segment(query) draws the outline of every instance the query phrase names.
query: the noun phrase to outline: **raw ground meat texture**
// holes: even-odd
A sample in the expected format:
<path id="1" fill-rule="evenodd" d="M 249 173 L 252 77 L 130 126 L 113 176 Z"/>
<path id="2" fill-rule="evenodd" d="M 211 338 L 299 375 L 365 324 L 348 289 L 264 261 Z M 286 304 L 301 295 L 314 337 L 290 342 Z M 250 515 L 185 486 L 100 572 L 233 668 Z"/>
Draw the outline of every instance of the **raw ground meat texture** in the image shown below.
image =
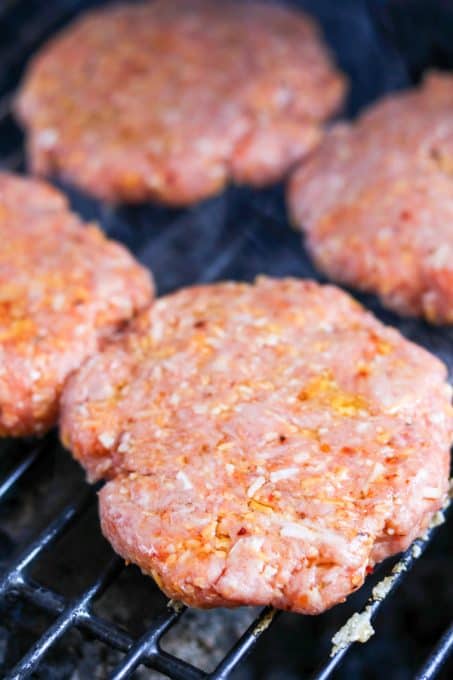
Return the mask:
<path id="1" fill-rule="evenodd" d="M 31 170 L 42 175 L 61 174 L 93 195 L 115 202 L 155 199 L 174 205 L 188 204 L 218 192 L 230 180 L 261 186 L 279 179 L 321 139 L 323 121 L 340 108 L 346 89 L 345 79 L 335 67 L 315 22 L 300 12 L 270 4 L 204 0 L 160 0 L 131 5 L 118 5 L 87 13 L 53 39 L 31 60 L 16 105 L 17 114 L 28 131 L 28 152 Z"/>
<path id="2" fill-rule="evenodd" d="M 405 549 L 424 529 L 447 495 L 452 421 L 451 390 L 446 381 L 446 369 L 438 359 L 384 325 L 341 290 L 309 281 L 261 278 L 254 284 L 224 283 L 188 288 L 160 299 L 81 368 L 69 381 L 62 400 L 62 438 L 93 480 L 108 479 L 99 496 L 102 529 L 118 553 L 153 577 L 166 594 L 195 607 L 268 605 L 303 613 L 318 613 L 340 601 L 361 585 L 368 569 L 387 556 Z"/>
<path id="3" fill-rule="evenodd" d="M 65 379 L 90 354 L 98 349 L 108 334 L 150 303 L 153 295 L 152 283 L 149 275 L 120 244 L 107 239 L 94 224 L 85 224 L 70 210 L 64 195 L 44 182 L 0 172 L 0 436 L 23 436 L 43 433 L 56 423 L 60 393 Z"/>
<path id="4" fill-rule="evenodd" d="M 385 305 L 402 314 L 423 316 L 432 323 L 453 324 L 453 75 L 430 73 L 419 88 L 389 96 L 368 109 L 355 123 L 335 125 L 306 164 L 295 172 L 289 184 L 288 203 L 293 222 L 304 231 L 306 244 L 318 266 L 334 280 L 368 291 L 377 293 Z"/>

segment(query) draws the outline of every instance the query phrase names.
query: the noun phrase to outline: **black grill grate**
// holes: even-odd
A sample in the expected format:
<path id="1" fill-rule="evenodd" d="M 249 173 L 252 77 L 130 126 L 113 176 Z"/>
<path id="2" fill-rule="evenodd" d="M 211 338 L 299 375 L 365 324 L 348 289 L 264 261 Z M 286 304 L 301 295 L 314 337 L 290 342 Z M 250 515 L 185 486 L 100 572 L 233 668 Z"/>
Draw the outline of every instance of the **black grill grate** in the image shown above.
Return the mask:
<path id="1" fill-rule="evenodd" d="M 125 242 L 155 273 L 160 294 L 182 285 L 224 278 L 250 279 L 262 272 L 274 275 L 318 276 L 300 246 L 299 237 L 288 229 L 284 216 L 283 194 L 281 187 L 262 192 L 232 187 L 222 195 L 186 211 L 144 206 L 116 209 L 98 204 L 66 188 L 75 206 L 84 216 L 97 218 L 109 234 Z M 279 612 L 268 608 L 262 611 L 211 672 L 207 672 L 165 651 L 160 644 L 164 635 L 187 615 L 187 609 L 171 601 L 153 619 L 145 634 L 137 637 L 94 611 L 94 604 L 118 579 L 126 567 L 110 552 L 104 564 L 97 566 L 95 579 L 75 597 L 68 597 L 31 576 L 34 566 L 46 554 L 54 561 L 59 560 L 58 543 L 74 526 L 80 525 L 95 502 L 95 491 L 86 488 L 69 499 L 65 506 L 34 540 L 28 543 L 0 578 L 0 605 L 9 600 L 27 601 L 53 617 L 52 624 L 4 677 L 20 679 L 39 673 L 40 665 L 53 646 L 72 628 L 82 629 L 90 636 L 123 653 L 123 659 L 109 677 L 116 680 L 131 677 L 141 664 L 177 680 L 225 679 L 231 675 L 277 617 Z M 0 97 L 0 164 L 7 169 L 23 169 L 22 136 L 11 118 L 11 96 L 26 59 L 43 40 L 83 7 L 100 3 L 72 0 L 41 2 L 37 0 L 6 0 L 0 8 Z M 374 63 L 376 54 L 380 54 L 380 75 L 374 81 L 376 92 L 360 85 L 364 75 L 354 71 L 355 63 L 348 50 L 354 41 L 342 33 L 341 22 L 333 10 L 334 3 L 308 1 L 303 4 L 321 15 L 329 36 L 338 41 L 340 59 L 352 75 L 355 95 L 350 102 L 350 111 L 376 94 L 405 83 L 404 62 L 381 56 L 379 43 L 374 44 L 370 24 L 364 24 L 368 4 L 357 0 L 344 1 L 342 22 L 357 21 L 362 44 L 368 40 L 368 59 Z M 41 442 L 7 442 L 5 459 L 13 462 L 0 478 L 0 503 L 4 503 L 22 488 L 30 489 L 35 468 L 49 469 L 48 451 L 58 445 L 52 432 Z M 402 321 L 379 307 L 373 298 L 363 299 L 383 320 L 398 326 L 409 337 L 425 345 L 453 366 L 453 330 L 430 329 L 415 321 Z M 418 540 L 394 566 L 379 574 L 389 579 L 386 597 L 377 600 L 372 591 L 366 606 L 372 620 L 430 543 L 438 528 L 433 526 L 424 538 Z M 453 644 L 453 629 L 451 625 L 438 641 L 416 676 L 418 680 L 434 678 L 445 665 Z M 339 664 L 355 645 L 348 644 L 330 658 L 328 654 L 312 677 L 321 680 L 331 677 Z M 370 591 L 372 586 L 369 582 L 363 589 Z M 144 589 L 151 582 L 143 580 Z"/>
<path id="2" fill-rule="evenodd" d="M 92 610 L 92 603 L 113 581 L 124 567 L 119 557 L 113 557 L 100 570 L 97 579 L 76 598 L 69 601 L 52 589 L 47 588 L 29 577 L 30 570 L 43 551 L 52 549 L 53 545 L 82 515 L 94 499 L 94 492 L 90 489 L 85 491 L 60 512 L 57 518 L 32 542 L 25 549 L 8 569 L 0 581 L 0 599 L 10 596 L 26 599 L 57 617 L 53 623 L 13 669 L 5 676 L 5 680 L 20 680 L 35 671 L 48 650 L 71 627 L 75 626 L 86 630 L 100 640 L 125 653 L 123 660 L 110 676 L 112 680 L 122 680 L 130 677 L 137 667 L 142 664 L 166 674 L 175 680 L 225 680 L 250 651 L 262 633 L 269 628 L 278 613 L 270 608 L 265 608 L 212 673 L 201 670 L 162 650 L 159 646 L 160 638 L 184 615 L 185 607 L 172 601 L 168 602 L 167 611 L 157 617 L 144 635 L 137 641 L 115 625 L 95 615 Z M 387 574 L 385 578 L 390 579 L 384 597 L 378 598 L 374 589 L 367 603 L 372 621 L 385 601 L 397 587 L 416 561 L 424 552 L 437 528 L 433 525 L 424 537 L 417 540 Z M 453 647 L 453 627 L 450 626 L 417 676 L 418 680 L 427 680 L 436 676 Z M 327 680 L 353 645 L 347 644 L 321 666 L 312 679 Z M 30 464 L 30 458 L 38 456 L 39 448 L 34 448 L 25 454 L 24 458 L 10 473 L 2 486 L 8 491 L 11 487 L 7 479 L 18 480 Z"/>
<path id="3" fill-rule="evenodd" d="M 82 515 L 94 498 L 94 493 L 90 488 L 67 506 L 58 516 L 24 551 L 7 570 L 0 581 L 0 599 L 9 596 L 22 597 L 57 616 L 54 622 L 13 669 L 7 675 L 5 680 L 25 678 L 34 671 L 48 650 L 70 627 L 75 626 L 88 630 L 92 635 L 125 653 L 124 659 L 111 676 L 117 680 L 128 678 L 139 665 L 144 664 L 161 672 L 176 680 L 200 680 L 204 678 L 220 679 L 227 677 L 273 620 L 276 612 L 269 608 L 265 608 L 213 673 L 209 674 L 159 649 L 159 640 L 169 628 L 175 624 L 184 613 L 185 607 L 169 600 L 166 612 L 155 619 L 152 625 L 143 637 L 137 641 L 114 625 L 94 615 L 90 608 L 93 602 L 112 582 L 124 567 L 120 558 L 115 556 L 102 568 L 96 581 L 74 600 L 68 601 L 54 590 L 45 587 L 29 578 L 28 571 L 44 550 L 51 548 L 53 543 Z M 22 474 L 17 470 L 25 468 L 20 464 L 9 475 L 17 478 Z M 23 460 L 29 460 L 29 454 Z M 37 449 L 30 451 L 35 454 Z"/>

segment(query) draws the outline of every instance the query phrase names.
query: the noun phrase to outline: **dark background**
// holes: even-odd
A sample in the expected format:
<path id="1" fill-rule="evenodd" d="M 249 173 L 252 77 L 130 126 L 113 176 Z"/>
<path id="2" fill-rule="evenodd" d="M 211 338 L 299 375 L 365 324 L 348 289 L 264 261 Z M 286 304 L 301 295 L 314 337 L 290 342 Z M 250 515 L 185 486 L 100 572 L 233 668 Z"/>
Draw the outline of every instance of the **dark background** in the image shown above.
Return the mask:
<path id="1" fill-rule="evenodd" d="M 286 219 L 282 185 L 261 192 L 233 186 L 219 196 L 186 210 L 173 210 L 149 205 L 115 208 L 95 202 L 65 186 L 76 208 L 86 217 L 98 219 L 108 233 L 126 243 L 154 272 L 160 294 L 184 285 L 223 278 L 252 279 L 256 274 L 310 276 L 323 280 L 314 270 L 296 233 L 291 230 Z M 445 0 L 330 0 L 287 3 L 303 7 L 321 20 L 327 40 L 352 84 L 345 115 L 351 116 L 381 95 L 416 83 L 427 68 L 453 69 L 453 3 Z M 359 646 L 347 657 L 333 677 L 342 679 L 377 680 L 410 680 L 453 616 L 452 539 L 445 524 L 429 549 L 381 611 L 375 623 L 376 635 L 364 646 Z M 23 169 L 22 136 L 8 113 L 8 96 L 17 85 L 27 57 L 50 35 L 81 9 L 105 3 L 68 1 L 4 0 L 0 7 L 0 93 L 7 98 L 0 101 L 0 155 L 6 167 Z M 329 651 L 332 634 L 354 610 L 363 605 L 370 588 L 369 584 L 346 603 L 316 618 L 284 614 L 260 641 L 249 659 L 233 676 L 239 680 L 292 680 L 308 676 Z M 0 508 L 0 569 L 84 485 L 82 473 L 51 437 L 46 451 Z M 99 566 L 109 558 L 111 551 L 99 533 L 95 507 L 37 564 L 36 574 L 43 582 L 70 596 L 90 584 Z M 192 614 L 169 634 L 171 650 L 194 663 L 216 664 L 251 616 L 246 612 Z M 35 677 L 78 680 L 105 678 L 120 656 L 101 644 L 73 630 L 50 652 Z M 130 566 L 100 600 L 99 612 L 139 635 L 165 601 L 151 581 L 139 575 L 138 570 Z M 0 675 L 13 666 L 49 623 L 49 618 L 23 602 L 12 601 L 0 611 Z M 453 368 L 453 329 L 434 328 L 415 320 L 403 320 L 381 308 L 374 296 L 357 296 L 385 321 L 399 327 L 407 336 L 434 351 Z M 21 445 L 9 441 L 0 446 L 0 471 L 21 457 Z M 451 663 L 440 677 L 453 678 Z M 158 677 L 142 670 L 137 677 Z"/>

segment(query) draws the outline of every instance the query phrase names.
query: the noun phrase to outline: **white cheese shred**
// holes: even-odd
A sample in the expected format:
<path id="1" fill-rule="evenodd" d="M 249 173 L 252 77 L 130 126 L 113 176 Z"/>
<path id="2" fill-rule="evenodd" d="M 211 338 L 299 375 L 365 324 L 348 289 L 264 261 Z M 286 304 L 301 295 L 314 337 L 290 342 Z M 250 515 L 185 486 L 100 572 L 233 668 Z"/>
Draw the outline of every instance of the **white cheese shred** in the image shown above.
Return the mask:
<path id="1" fill-rule="evenodd" d="M 358 642 L 365 643 L 372 637 L 375 631 L 371 623 L 371 609 L 368 605 L 363 612 L 353 614 L 346 622 L 336 633 L 331 640 L 333 644 L 330 655 L 332 657 L 353 642 Z"/>

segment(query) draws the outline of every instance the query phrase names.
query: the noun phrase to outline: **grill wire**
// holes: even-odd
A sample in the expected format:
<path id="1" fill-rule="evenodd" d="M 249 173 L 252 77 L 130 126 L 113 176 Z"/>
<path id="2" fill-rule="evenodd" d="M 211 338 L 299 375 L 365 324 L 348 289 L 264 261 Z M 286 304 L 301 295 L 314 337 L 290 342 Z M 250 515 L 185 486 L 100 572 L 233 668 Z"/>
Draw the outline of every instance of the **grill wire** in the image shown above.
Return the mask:
<path id="1" fill-rule="evenodd" d="M 54 617 L 53 622 L 6 676 L 6 680 L 25 678 L 39 670 L 39 665 L 49 650 L 69 629 L 78 628 L 125 655 L 110 676 L 111 680 L 129 679 L 141 664 L 154 669 L 176 680 L 222 680 L 229 677 L 279 615 L 275 610 L 265 607 L 212 672 L 206 672 L 163 650 L 160 645 L 161 638 L 185 616 L 186 608 L 175 602 L 168 602 L 164 611 L 157 615 L 142 637 L 137 638 L 93 611 L 93 605 L 126 568 L 120 558 L 113 555 L 99 571 L 96 579 L 75 598 L 65 597 L 55 589 L 33 579 L 30 573 L 43 554 L 48 553 L 58 560 L 56 543 L 94 507 L 96 489 L 85 489 L 75 496 L 19 555 L 0 577 L 0 605 L 11 598 L 27 601 Z M 194 282 L 192 271 L 198 270 L 197 282 L 208 282 L 222 277 L 251 278 L 255 275 L 253 258 L 263 247 L 259 232 L 267 226 L 267 248 L 281 239 L 281 231 L 285 226 L 281 188 L 260 193 L 234 188 L 200 208 L 196 207 L 186 211 L 172 211 L 156 207 L 151 216 L 149 208 L 136 207 L 115 209 L 99 205 L 68 190 L 74 204 L 85 216 L 99 219 L 110 235 L 118 238 L 130 246 L 142 261 L 153 266 L 161 293 Z M 69 0 L 41 3 L 36 0 L 5 0 L 0 8 L 0 62 L 3 68 L 0 83 L 0 166 L 12 170 L 23 170 L 22 137 L 11 118 L 11 96 L 26 59 L 40 43 L 80 10 L 80 2 Z M 38 442 L 14 443 L 14 463 L 0 479 L 0 503 L 5 501 L 56 443 L 55 432 Z M 232 225 L 226 242 L 214 232 L 203 246 L 201 253 L 186 253 L 187 269 L 174 269 L 164 253 L 179 249 L 182 229 L 187 243 L 187 228 L 204 221 L 208 224 L 219 214 Z M 438 529 L 435 525 L 419 540 L 384 574 L 392 579 L 385 597 L 377 599 L 371 594 L 367 604 L 372 620 L 430 543 Z M 433 679 L 444 666 L 453 646 L 453 623 L 438 641 L 416 675 L 417 680 Z M 268 274 L 316 275 L 305 257 L 295 234 L 285 235 L 285 271 L 273 271 L 270 263 Z M 312 677 L 317 680 L 330 678 L 340 662 L 357 644 L 348 644 L 331 657 L 327 657 Z M 429 340 L 435 351 L 451 364 L 452 332 L 429 331 Z M 403 330 L 412 338 L 425 337 L 418 329 L 417 322 L 408 321 Z M 397 325 L 396 317 L 378 308 L 379 316 Z M 133 236 L 124 224 L 134 223 Z M 154 232 L 150 238 L 150 220 Z"/>

